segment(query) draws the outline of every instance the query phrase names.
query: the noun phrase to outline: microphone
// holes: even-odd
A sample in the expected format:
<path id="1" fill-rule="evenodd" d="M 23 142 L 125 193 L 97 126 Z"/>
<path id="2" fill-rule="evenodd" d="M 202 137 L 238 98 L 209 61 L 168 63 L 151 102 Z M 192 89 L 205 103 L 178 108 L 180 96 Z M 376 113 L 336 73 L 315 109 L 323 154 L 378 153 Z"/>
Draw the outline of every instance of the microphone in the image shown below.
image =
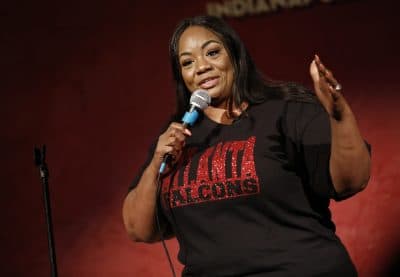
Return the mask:
<path id="1" fill-rule="evenodd" d="M 198 89 L 193 92 L 190 98 L 190 109 L 184 115 L 182 119 L 183 127 L 186 128 L 190 126 L 193 126 L 194 124 L 197 120 L 199 116 L 199 111 L 203 110 L 208 107 L 211 102 L 211 98 L 206 90 L 200 89 Z M 166 167 L 166 166 L 172 157 L 172 155 L 168 153 L 164 156 L 164 158 L 159 170 L 159 174 L 163 173 Z"/>

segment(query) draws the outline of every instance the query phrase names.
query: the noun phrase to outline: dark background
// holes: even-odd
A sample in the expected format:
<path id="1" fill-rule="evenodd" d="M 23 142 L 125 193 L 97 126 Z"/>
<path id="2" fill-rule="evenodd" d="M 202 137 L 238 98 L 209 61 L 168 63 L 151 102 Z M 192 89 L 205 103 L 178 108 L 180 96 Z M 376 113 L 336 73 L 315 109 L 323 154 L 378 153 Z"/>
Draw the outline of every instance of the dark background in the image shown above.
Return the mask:
<path id="1" fill-rule="evenodd" d="M 176 24 L 185 17 L 205 13 L 206 1 L 82 1 L 8 1 L 0 6 L 0 107 L 1 187 L 0 200 L 1 276 L 50 276 L 41 185 L 38 172 L 33 163 L 33 146 L 46 143 L 48 149 L 51 195 L 59 276 L 171 276 L 161 244 L 146 245 L 129 241 L 122 224 L 121 208 L 128 184 L 147 155 L 147 148 L 174 108 L 173 87 L 168 57 L 168 41 Z M 364 192 L 344 202 L 331 204 L 338 234 L 348 248 L 361 276 L 384 276 L 399 263 L 400 247 L 399 127 L 399 46 L 399 1 L 361 1 L 339 1 L 335 4 L 323 4 L 316 1 L 311 7 L 280 11 L 270 15 L 259 15 L 227 20 L 239 33 L 259 67 L 265 74 L 275 79 L 295 81 L 311 87 L 308 65 L 317 52 L 344 87 L 344 92 L 356 115 L 363 135 L 373 146 L 373 169 L 370 184 Z M 171 239 L 168 244 L 177 268 L 182 268 L 176 260 L 177 242 Z"/>

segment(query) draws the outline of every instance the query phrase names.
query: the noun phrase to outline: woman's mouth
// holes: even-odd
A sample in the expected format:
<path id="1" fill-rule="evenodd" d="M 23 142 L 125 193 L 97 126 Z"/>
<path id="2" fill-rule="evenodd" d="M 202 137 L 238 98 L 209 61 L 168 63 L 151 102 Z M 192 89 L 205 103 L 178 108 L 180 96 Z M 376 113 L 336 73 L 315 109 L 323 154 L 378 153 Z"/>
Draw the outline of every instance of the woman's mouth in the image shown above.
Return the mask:
<path id="1" fill-rule="evenodd" d="M 218 81 L 219 77 L 209 77 L 211 78 L 207 78 L 203 80 L 199 83 L 199 87 L 203 89 L 209 89 L 217 85 L 218 83 Z"/>

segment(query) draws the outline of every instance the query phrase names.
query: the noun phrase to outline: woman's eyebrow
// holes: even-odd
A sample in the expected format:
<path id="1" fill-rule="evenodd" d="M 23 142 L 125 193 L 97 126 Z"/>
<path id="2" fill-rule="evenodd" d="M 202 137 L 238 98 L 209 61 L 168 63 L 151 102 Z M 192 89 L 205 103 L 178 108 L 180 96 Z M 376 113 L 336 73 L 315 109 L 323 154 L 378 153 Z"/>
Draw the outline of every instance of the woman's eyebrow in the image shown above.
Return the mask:
<path id="1" fill-rule="evenodd" d="M 203 49 L 208 45 L 211 43 L 216 43 L 220 44 L 222 43 L 216 40 L 209 40 L 207 41 L 206 42 L 202 44 L 201 49 Z M 191 55 L 191 53 L 189 52 L 183 52 L 178 56 L 182 57 L 180 56 L 187 55 Z"/>

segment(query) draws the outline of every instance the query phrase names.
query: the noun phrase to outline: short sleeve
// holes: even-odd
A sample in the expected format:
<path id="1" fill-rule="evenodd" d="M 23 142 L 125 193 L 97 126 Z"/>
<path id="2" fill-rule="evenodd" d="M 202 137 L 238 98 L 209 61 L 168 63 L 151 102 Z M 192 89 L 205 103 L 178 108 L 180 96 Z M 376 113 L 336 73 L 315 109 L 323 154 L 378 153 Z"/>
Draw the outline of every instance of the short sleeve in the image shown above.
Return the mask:
<path id="1" fill-rule="evenodd" d="M 321 199 L 326 199 L 335 198 L 336 196 L 329 170 L 329 165 L 331 142 L 330 124 L 328 115 L 316 98 L 310 101 L 288 101 L 285 111 L 284 118 L 286 134 L 288 136 L 287 145 L 290 160 L 292 161 L 293 167 L 301 178 L 307 192 Z"/>
<path id="2" fill-rule="evenodd" d="M 157 144 L 156 140 L 155 142 L 152 143 L 148 151 L 147 157 L 145 161 L 139 169 L 134 178 L 130 184 L 128 188 L 128 191 L 130 191 L 136 187 L 144 171 L 150 163 L 152 158 L 154 154 L 155 148 Z"/>
<path id="3" fill-rule="evenodd" d="M 308 191 L 322 199 L 327 199 L 344 200 L 336 193 L 331 176 L 329 166 L 331 151 L 331 132 L 329 118 L 328 114 L 316 98 L 315 101 L 305 102 L 289 102 L 286 114 L 286 119 L 287 131 L 295 149 L 290 152 L 296 157 L 290 158 L 294 161 L 294 166 L 298 173 L 302 177 L 304 185 L 307 186 Z M 371 151 L 371 146 L 365 141 L 368 151 Z"/>
<path id="4" fill-rule="evenodd" d="M 337 195 L 332 182 L 329 168 L 329 164 L 331 149 L 331 134 L 329 118 L 327 113 L 320 104 L 315 104 L 304 108 L 310 110 L 309 112 L 305 112 L 305 116 L 299 117 L 299 121 L 304 120 L 300 124 L 302 127 L 298 134 L 300 142 L 300 158 L 303 159 L 309 184 L 313 192 L 317 195 L 324 198 L 332 198 L 336 199 Z"/>

